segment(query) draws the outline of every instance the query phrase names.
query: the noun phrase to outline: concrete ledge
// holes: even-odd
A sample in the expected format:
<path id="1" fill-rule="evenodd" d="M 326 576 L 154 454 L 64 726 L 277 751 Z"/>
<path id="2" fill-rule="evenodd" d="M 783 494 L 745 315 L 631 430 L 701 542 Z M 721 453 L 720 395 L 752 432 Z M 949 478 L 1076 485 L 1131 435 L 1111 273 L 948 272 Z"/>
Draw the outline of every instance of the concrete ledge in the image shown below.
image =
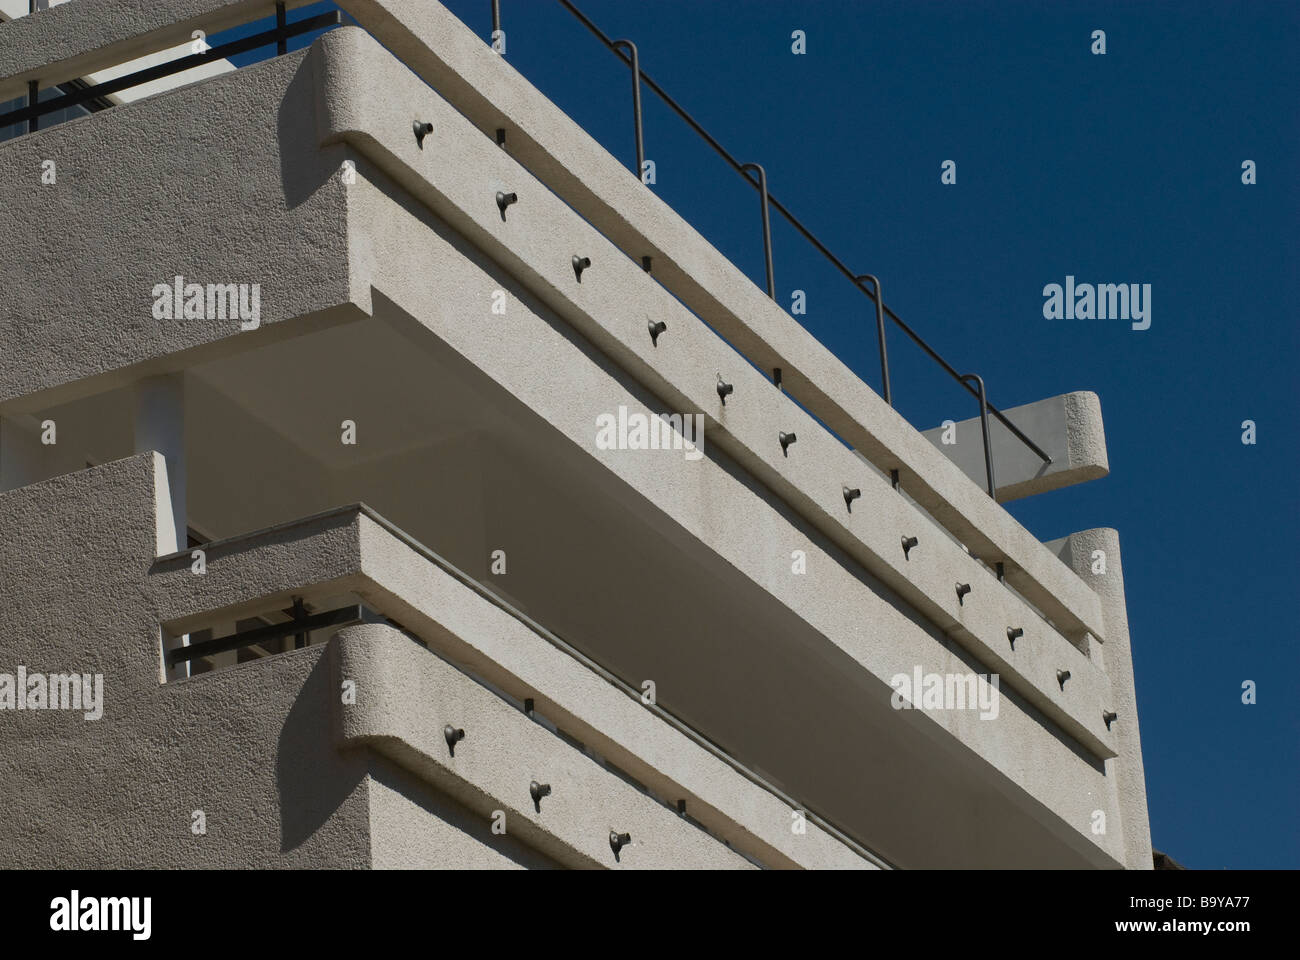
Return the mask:
<path id="1" fill-rule="evenodd" d="M 643 869 L 753 869 L 753 864 L 602 767 L 392 627 L 384 625 L 364 625 L 342 629 L 331 642 L 335 691 L 347 680 L 355 683 L 356 703 L 348 706 L 335 697 L 338 746 L 375 748 L 449 794 L 483 817 L 483 835 L 489 835 L 493 811 L 504 811 L 507 833 L 568 867 Z M 551 785 L 552 791 L 535 809 L 528 789 L 532 780 Z M 442 733 L 446 725 L 465 730 L 466 735 L 451 754 Z M 631 841 L 615 856 L 608 840 L 611 832 L 631 834 Z"/>
<path id="2" fill-rule="evenodd" d="M 0 589 L 8 614 L 0 623 L 0 662 L 48 672 L 69 671 L 103 675 L 103 717 L 90 723 L 77 711 L 4 712 L 0 735 L 5 774 L 0 779 L 0 854 L 8 864 L 56 863 L 68 869 L 172 869 L 363 868 L 370 862 L 364 766 L 338 752 L 329 735 L 331 693 L 323 647 L 309 648 L 174 683 L 160 683 L 158 597 L 152 590 L 158 491 L 164 490 L 157 453 L 145 453 L 0 493 Z M 207 816 L 207 835 L 192 834 L 191 810 Z"/>
<path id="3" fill-rule="evenodd" d="M 1083 633 L 1104 636 L 1098 599 L 1032 536 L 870 389 L 630 172 L 440 4 L 421 0 L 341 0 L 340 5 L 413 71 L 445 97 L 489 142 L 497 128 L 507 129 L 506 151 L 639 265 L 642 255 L 654 256 L 654 278 L 763 371 L 781 366 L 786 389 L 832 430 L 882 470 L 899 469 L 907 492 L 987 563 L 1005 561 L 1007 579 L 1076 641 Z"/>
<path id="4" fill-rule="evenodd" d="M 282 525 L 244 537 L 204 544 L 206 574 L 197 577 L 192 571 L 190 549 L 157 559 L 149 571 L 148 587 L 160 620 L 172 634 L 183 634 L 212 625 L 214 612 L 220 611 L 220 619 L 229 622 L 292 605 L 292 597 L 328 588 L 332 592 L 355 590 L 363 586 L 359 518 L 355 509 L 335 511 Z"/>
<path id="5" fill-rule="evenodd" d="M 1107 476 L 1109 468 L 1099 397 L 1094 393 L 1083 391 L 1064 394 L 1003 411 L 1006 417 L 1039 443 L 1054 462 L 1046 465 L 994 418 L 989 419 L 998 502 L 1002 503 Z M 979 486 L 987 486 L 981 424 L 978 417 L 956 422 L 953 428 L 935 427 L 922 434 Z M 952 442 L 943 442 L 946 435 Z"/>

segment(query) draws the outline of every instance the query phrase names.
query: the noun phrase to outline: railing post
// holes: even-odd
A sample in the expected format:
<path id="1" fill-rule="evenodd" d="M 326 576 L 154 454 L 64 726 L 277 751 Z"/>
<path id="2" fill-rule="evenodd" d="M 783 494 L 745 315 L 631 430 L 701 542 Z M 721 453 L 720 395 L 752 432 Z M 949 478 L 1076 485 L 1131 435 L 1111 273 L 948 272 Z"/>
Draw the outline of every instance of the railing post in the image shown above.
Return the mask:
<path id="1" fill-rule="evenodd" d="M 764 169 L 761 165 L 753 163 L 742 164 L 742 170 L 755 169 L 758 173 L 761 198 L 761 208 L 766 270 L 767 293 L 771 299 L 776 300 L 769 209 L 769 199 L 766 174 Z"/>
<path id="2" fill-rule="evenodd" d="M 276 14 L 277 30 L 282 32 L 277 41 L 277 55 L 284 55 L 287 51 L 287 38 L 282 34 L 287 25 L 287 14 L 285 4 L 283 0 L 279 0 L 276 4 Z"/>
<path id="3" fill-rule="evenodd" d="M 28 81 L 28 106 L 34 106 L 38 103 L 39 87 L 39 81 L 35 80 Z M 28 133 L 36 132 L 39 127 L 39 119 L 38 115 L 34 115 L 28 118 Z"/>
<path id="4" fill-rule="evenodd" d="M 291 615 L 294 623 L 301 628 L 307 619 L 307 614 L 304 602 L 301 597 L 294 597 Z M 306 631 L 300 629 L 295 635 L 294 649 L 306 648 L 309 635 Z"/>
<path id="5" fill-rule="evenodd" d="M 974 380 L 977 384 L 980 407 L 980 417 L 982 430 L 988 492 L 990 496 L 996 500 L 996 489 L 988 420 L 988 407 L 984 382 L 978 374 L 967 374 L 958 378 L 963 382 Z"/>
<path id="6" fill-rule="evenodd" d="M 636 175 L 644 181 L 644 166 L 645 160 L 643 134 L 641 90 L 641 75 L 639 65 L 639 55 L 635 43 L 629 40 L 623 39 L 612 42 L 613 47 L 625 46 L 630 50 L 631 66 L 633 81 L 633 107 L 635 131 L 636 165 Z"/>
<path id="7" fill-rule="evenodd" d="M 855 283 L 859 284 L 864 280 L 872 282 L 874 290 L 878 339 L 882 374 L 883 399 L 892 407 L 892 396 L 887 355 L 883 294 L 879 279 L 873 275 L 867 274 L 855 277 Z"/>
<path id="8" fill-rule="evenodd" d="M 759 187 L 762 197 L 767 284 L 769 297 L 776 300 L 772 258 L 769 207 L 775 207 L 791 226 L 800 234 L 844 276 L 853 281 L 862 292 L 866 292 L 855 275 L 845 263 L 838 258 L 787 208 L 767 192 L 765 171 L 758 164 L 742 164 L 687 111 L 649 76 L 641 75 L 638 70 L 638 84 L 642 82 L 650 89 L 722 158 L 753 185 L 754 181 L 747 171 L 752 168 L 759 172 Z M 883 328 L 882 314 L 893 320 L 901 330 L 949 375 L 958 381 L 970 393 L 977 394 L 950 365 L 892 310 L 885 306 L 877 284 L 877 331 Z M 1015 438 L 1025 445 L 1046 464 L 1052 464 L 1052 458 L 999 410 L 985 401 L 981 405 L 1002 423 Z M 620 59 L 625 59 L 612 40 L 570 0 L 557 1 Z M 879 334 L 881 343 L 883 382 L 887 400 L 892 407 L 892 398 L 888 384 L 883 334 Z M 991 460 L 988 472 L 992 481 Z"/>
<path id="9" fill-rule="evenodd" d="M 499 34 L 501 29 L 500 0 L 492 0 L 491 4 L 492 14 L 492 39 L 494 43 Z"/>

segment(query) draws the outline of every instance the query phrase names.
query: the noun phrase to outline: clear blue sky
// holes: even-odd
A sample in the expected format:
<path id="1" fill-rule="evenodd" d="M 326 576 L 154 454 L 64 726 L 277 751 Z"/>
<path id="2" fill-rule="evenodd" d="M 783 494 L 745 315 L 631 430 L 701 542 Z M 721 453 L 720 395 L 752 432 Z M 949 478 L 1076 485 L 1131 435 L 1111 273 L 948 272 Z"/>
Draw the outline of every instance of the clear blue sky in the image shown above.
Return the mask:
<path id="1" fill-rule="evenodd" d="M 740 159 L 765 164 L 772 192 L 855 270 L 881 275 L 890 305 L 957 367 L 984 375 L 993 403 L 1006 407 L 1081 388 L 1101 395 L 1112 476 L 1010 505 L 1011 513 L 1043 540 L 1100 525 L 1121 534 L 1154 845 L 1191 867 L 1299 867 L 1300 646 L 1291 619 L 1297 597 L 1297 320 L 1300 128 L 1300 6 L 1293 3 L 852 2 L 848 0 L 581 0 L 578 5 L 610 35 L 636 40 L 644 68 Z M 618 158 L 633 160 L 629 71 L 553 0 L 502 0 L 508 60 Z M 647 90 L 644 109 L 647 156 L 658 164 L 655 191 L 762 286 L 763 269 L 756 195 Z M 776 289 L 787 310 L 795 287 L 808 294 L 807 328 L 873 387 L 880 378 L 869 303 L 774 214 Z M 974 402 L 895 331 L 890 345 L 895 406 L 920 428 L 974 415 Z M 1136 333 L 1122 320 L 1044 320 L 1042 288 L 1071 274 L 1080 282 L 1151 283 L 1152 328 Z M 490 0 L 446 0 L 446 5 L 485 39 L 490 29 Z M 1106 30 L 1107 54 L 1089 53 L 1094 29 Z M 940 164 L 957 162 L 957 184 L 940 184 Z M 1258 444 L 1240 443 L 1245 419 L 1258 423 Z M 1256 162 L 1258 184 L 1241 184 L 1241 163 Z M 1240 702 L 1244 680 L 1258 684 L 1258 704 Z M 795 29 L 807 32 L 807 55 L 790 52 Z"/>

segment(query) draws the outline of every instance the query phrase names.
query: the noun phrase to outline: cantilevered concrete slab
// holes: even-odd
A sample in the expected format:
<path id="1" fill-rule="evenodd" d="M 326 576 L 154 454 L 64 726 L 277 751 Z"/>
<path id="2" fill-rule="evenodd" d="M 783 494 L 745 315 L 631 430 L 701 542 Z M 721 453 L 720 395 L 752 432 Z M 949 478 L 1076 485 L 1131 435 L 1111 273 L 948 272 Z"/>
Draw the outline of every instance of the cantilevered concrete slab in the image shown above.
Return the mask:
<path id="1" fill-rule="evenodd" d="M 1044 462 L 992 416 L 989 425 L 998 502 L 1006 502 L 1106 476 L 1109 470 L 1100 401 L 1094 392 L 1078 391 L 1003 410 L 1006 417 L 1041 446 L 1052 459 L 1051 464 Z M 978 485 L 986 486 L 986 470 L 981 422 L 977 417 L 924 431 L 924 435 Z"/>

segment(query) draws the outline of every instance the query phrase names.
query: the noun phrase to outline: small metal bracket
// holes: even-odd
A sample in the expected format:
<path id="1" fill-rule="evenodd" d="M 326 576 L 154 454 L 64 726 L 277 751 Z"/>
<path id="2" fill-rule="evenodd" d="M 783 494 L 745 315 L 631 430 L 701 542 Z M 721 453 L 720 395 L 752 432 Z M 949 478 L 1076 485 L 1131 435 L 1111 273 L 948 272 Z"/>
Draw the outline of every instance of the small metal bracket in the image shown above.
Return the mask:
<path id="1" fill-rule="evenodd" d="M 611 830 L 609 837 L 609 843 L 615 857 L 618 862 L 621 849 L 630 842 L 631 838 L 630 833 L 618 833 Z"/>
<path id="2" fill-rule="evenodd" d="M 455 728 L 448 724 L 444 728 L 443 733 L 451 756 L 454 757 L 455 744 L 464 739 L 466 735 L 464 729 L 459 728 Z"/>

